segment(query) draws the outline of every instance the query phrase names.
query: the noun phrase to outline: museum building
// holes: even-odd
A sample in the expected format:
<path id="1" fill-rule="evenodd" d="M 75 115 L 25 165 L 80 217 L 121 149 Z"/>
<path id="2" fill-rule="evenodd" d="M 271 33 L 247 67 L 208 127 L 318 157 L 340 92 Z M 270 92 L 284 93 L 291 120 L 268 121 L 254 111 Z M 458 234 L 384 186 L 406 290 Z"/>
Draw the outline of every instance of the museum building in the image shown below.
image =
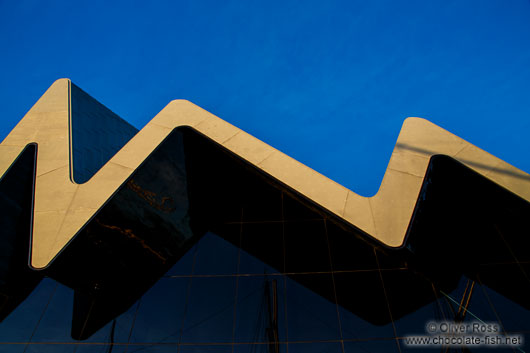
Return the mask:
<path id="1" fill-rule="evenodd" d="M 428 335 L 427 323 L 490 323 L 499 326 L 499 336 L 530 336 L 530 175 L 514 167 L 425 120 L 411 117 L 405 121 L 379 192 L 371 198 L 362 197 L 187 101 L 173 101 L 140 132 L 65 78 L 55 82 L 0 145 L 0 352 L 292 352 L 378 352 L 423 351 L 404 342 L 410 335 Z M 441 347 L 428 347 L 428 351 L 492 351 L 485 347 Z M 526 351 L 526 346 L 495 347 L 495 352 Z"/>

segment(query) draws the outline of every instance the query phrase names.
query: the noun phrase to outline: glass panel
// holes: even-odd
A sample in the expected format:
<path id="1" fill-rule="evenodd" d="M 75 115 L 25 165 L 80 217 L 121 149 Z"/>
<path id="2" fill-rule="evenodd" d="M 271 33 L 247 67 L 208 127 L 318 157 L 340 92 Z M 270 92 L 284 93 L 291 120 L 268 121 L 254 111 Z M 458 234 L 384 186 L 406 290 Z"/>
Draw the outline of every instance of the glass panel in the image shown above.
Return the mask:
<path id="1" fill-rule="evenodd" d="M 242 194 L 242 201 L 241 203 L 243 208 L 242 219 L 245 222 L 260 222 L 264 223 L 269 222 L 278 222 L 282 220 L 282 210 L 281 206 L 282 202 L 281 197 L 281 191 L 265 182 L 264 180 L 249 173 L 245 178 L 243 182 L 238 184 L 236 188 L 245 188 L 238 192 Z"/>
<path id="2" fill-rule="evenodd" d="M 178 345 L 174 344 L 154 344 L 150 345 L 130 345 L 122 352 L 131 353 L 173 353 L 178 352 Z M 114 353 L 114 350 L 111 352 Z M 122 351 L 117 351 L 120 352 Z"/>
<path id="3" fill-rule="evenodd" d="M 196 243 L 192 248 L 187 251 L 171 268 L 165 275 L 166 277 L 175 276 L 189 276 L 192 272 L 193 266 L 198 248 Z"/>
<path id="4" fill-rule="evenodd" d="M 375 248 L 375 253 L 378 267 L 382 269 L 403 269 L 407 268 L 407 263 L 405 255 L 403 251 L 398 251 L 386 249 Z"/>
<path id="5" fill-rule="evenodd" d="M 472 321 L 493 322 L 498 323 L 498 318 L 488 298 L 482 289 L 480 283 L 463 276 L 455 289 L 449 293 L 442 292 L 439 294 L 441 305 L 451 309 L 443 311 L 453 313 L 453 318 L 459 318 L 468 321 Z"/>
<path id="6" fill-rule="evenodd" d="M 483 268 L 479 276 L 479 281 L 482 285 L 484 280 L 495 289 L 493 289 L 486 285 L 481 286 L 482 291 L 498 316 L 506 332 L 525 332 L 526 336 L 530 337 L 530 312 L 529 308 L 530 292 L 530 284 L 519 265 L 498 265 L 496 266 Z M 498 290 L 502 290 L 503 294 L 499 293 Z"/>
<path id="7" fill-rule="evenodd" d="M 236 322 L 235 341 L 244 343 L 265 342 L 274 342 L 285 341 L 285 301 L 284 280 L 283 276 L 277 275 L 271 276 L 257 276 L 239 277 L 236 316 Z"/>
<path id="8" fill-rule="evenodd" d="M 73 290 L 60 284 L 57 284 L 54 295 L 48 305 L 31 341 L 34 342 L 73 342 L 71 335 L 71 328 L 69 324 L 72 320 L 73 298 Z"/>
<path id="9" fill-rule="evenodd" d="M 339 340 L 340 336 L 337 309 L 334 299 L 333 282 L 330 274 L 310 274 L 293 276 L 293 278 L 286 277 L 286 304 L 288 331 L 288 337 L 289 341 L 327 340 Z"/>
<path id="10" fill-rule="evenodd" d="M 335 271 L 348 271 L 369 270 L 378 269 L 377 263 L 375 258 L 373 246 L 360 239 L 360 236 L 350 231 L 346 231 L 332 222 L 327 221 L 326 226 L 329 243 L 333 269 Z"/>
<path id="11" fill-rule="evenodd" d="M 180 348 L 179 353 L 231 353 L 232 351 L 232 347 L 229 343 L 228 345 L 181 345 Z"/>
<path id="12" fill-rule="evenodd" d="M 232 277 L 193 277 L 191 284 L 190 297 L 187 309 L 185 322 L 181 341 L 184 343 L 220 343 L 232 341 L 233 328 L 234 322 L 234 306 L 236 282 L 236 278 Z"/>
<path id="13" fill-rule="evenodd" d="M 242 238 L 241 242 L 242 250 L 240 254 L 240 262 L 239 273 L 244 274 L 254 274 L 275 273 L 282 272 L 284 267 L 283 230 L 283 223 L 245 223 L 242 229 Z"/>
<path id="14" fill-rule="evenodd" d="M 191 278 L 162 278 L 144 295 L 140 301 L 131 336 L 130 342 L 140 343 L 145 342 L 170 343 L 178 343 L 180 336 L 186 305 Z"/>
<path id="15" fill-rule="evenodd" d="M 309 343 L 288 343 L 288 349 L 289 353 L 319 353 L 323 352 L 330 353 L 342 353 L 342 346 L 340 342 L 313 342 Z"/>
<path id="16" fill-rule="evenodd" d="M 329 253 L 324 222 L 322 219 L 315 221 L 293 221 L 284 223 L 286 271 L 287 273 L 302 272 L 327 272 L 331 271 Z"/>
<path id="17" fill-rule="evenodd" d="M 133 345 L 128 347 L 127 344 L 116 344 L 112 345 L 106 344 L 92 343 L 94 344 L 77 344 L 73 353 L 131 353 L 139 347 Z M 144 352 L 143 350 L 139 352 Z"/>
<path id="18" fill-rule="evenodd" d="M 216 234 L 208 232 L 200 239 L 197 245 L 198 249 L 194 269 L 194 275 L 201 275 L 235 274 L 237 273 L 237 268 L 238 248 L 229 242 L 228 242 Z"/>
<path id="19" fill-rule="evenodd" d="M 381 274 L 384 282 L 384 286 L 389 305 L 396 330 L 396 334 L 400 337 L 415 334 L 425 334 L 425 325 L 431 321 L 441 321 L 453 318 L 444 316 L 441 308 L 433 289 L 433 284 L 422 277 L 409 270 L 382 270 Z"/>
<path id="20" fill-rule="evenodd" d="M 71 338 L 71 328 L 74 291 L 69 288 L 60 284 L 56 283 L 56 288 L 53 296 L 49 303 L 43 316 L 30 342 L 65 342 L 76 343 L 77 341 Z M 115 324 L 111 321 L 101 329 L 84 342 L 110 342 L 112 333 L 112 339 L 116 342 L 126 342 L 129 335 L 134 311 L 132 308 L 127 311 L 115 319 Z"/>
<path id="21" fill-rule="evenodd" d="M 283 215 L 285 221 L 292 221 L 315 220 L 321 220 L 325 218 L 321 212 L 315 210 L 309 206 L 309 203 L 303 203 L 298 200 L 287 193 L 283 192 Z"/>
<path id="22" fill-rule="evenodd" d="M 24 351 L 26 348 L 26 344 L 12 344 L 0 343 L 0 353 L 24 353 Z"/>
<path id="23" fill-rule="evenodd" d="M 356 353 L 360 352 L 365 353 L 376 353 L 383 352 L 387 353 L 394 352 L 402 352 L 403 348 L 400 349 L 398 346 L 398 342 L 393 338 L 386 339 L 382 339 L 361 341 L 350 342 L 346 341 L 344 343 L 344 353 Z M 433 350 L 433 352 L 439 352 L 439 350 Z M 422 351 L 416 349 L 417 352 Z"/>
<path id="24" fill-rule="evenodd" d="M 104 106 L 91 97 L 73 83 L 71 85 L 71 119 L 72 129 L 73 171 L 74 180 L 78 183 L 83 183 L 87 181 L 124 145 L 138 132 L 138 130 Z"/>
<path id="25" fill-rule="evenodd" d="M 282 353 L 286 352 L 286 344 L 279 344 L 271 347 L 268 343 L 264 343 L 260 344 L 252 344 L 254 345 L 246 344 L 235 344 L 233 353 L 269 353 L 273 352 Z"/>
<path id="26" fill-rule="evenodd" d="M 337 273 L 334 274 L 335 284 L 343 338 L 356 340 L 385 337 L 386 338 L 394 338 L 394 333 L 382 284 L 380 274 L 378 270 L 373 270 L 369 271 L 364 271 Z"/>
<path id="27" fill-rule="evenodd" d="M 74 344 L 29 344 L 26 348 L 25 353 L 76 353 L 76 348 Z M 97 349 L 92 351 L 97 353 Z M 98 348 L 100 349 L 103 347 L 99 346 Z"/>
<path id="28" fill-rule="evenodd" d="M 44 278 L 32 293 L 8 316 L 0 324 L 0 342 L 28 342 L 46 308 L 47 303 L 52 297 L 58 284 L 50 278 Z"/>

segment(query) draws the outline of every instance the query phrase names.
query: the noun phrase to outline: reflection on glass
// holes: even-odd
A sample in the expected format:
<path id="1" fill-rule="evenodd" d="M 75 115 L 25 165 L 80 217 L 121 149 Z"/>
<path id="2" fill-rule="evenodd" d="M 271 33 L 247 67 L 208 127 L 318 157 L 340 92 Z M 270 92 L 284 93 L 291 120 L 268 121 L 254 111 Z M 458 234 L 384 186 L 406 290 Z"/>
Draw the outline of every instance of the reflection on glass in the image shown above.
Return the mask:
<path id="1" fill-rule="evenodd" d="M 358 340 L 376 338 L 383 338 L 394 337 L 394 333 L 379 271 L 377 270 L 370 270 L 368 271 L 342 272 L 334 275 L 339 310 L 343 338 L 346 339 Z"/>
<path id="2" fill-rule="evenodd" d="M 238 248 L 217 235 L 213 233 L 206 233 L 197 245 L 198 250 L 195 261 L 194 270 L 194 274 L 199 275 L 232 275 L 237 273 L 238 253 Z"/>
<path id="3" fill-rule="evenodd" d="M 295 280 L 287 277 L 286 284 L 286 309 L 287 313 L 288 337 L 289 341 L 334 340 L 340 339 L 340 335 L 337 308 L 335 303 L 301 285 L 300 282 L 314 286 L 317 286 L 320 293 L 325 293 L 326 298 L 331 296 L 327 295 L 333 293 L 333 282 L 330 274 L 307 274 L 302 275 L 298 275 Z"/>
<path id="4" fill-rule="evenodd" d="M 431 320 L 479 320 L 500 323 L 505 331 L 526 334 L 530 331 L 528 310 L 521 305 L 524 301 L 501 277 L 507 273 L 523 291 L 527 283 L 523 265 L 516 263 L 482 265 L 462 273 L 453 269 L 445 274 L 446 281 L 423 272 L 398 254 L 375 248 L 332 222 L 318 219 L 319 214 L 294 207 L 290 204 L 291 219 L 281 222 L 241 222 L 218 227 L 219 233 L 208 232 L 194 243 L 184 255 L 125 312 L 107 324 L 86 340 L 80 342 L 70 338 L 74 290 L 49 278 L 45 278 L 22 304 L 0 324 L 0 352 L 182 352 L 305 352 L 389 352 L 410 350 L 401 342 L 407 334 L 425 334 L 425 323 Z"/>
<path id="5" fill-rule="evenodd" d="M 149 342 L 166 343 L 178 343 L 180 337 L 186 305 L 188 298 L 188 289 L 191 282 L 191 278 L 162 278 L 147 292 L 137 304 L 133 330 L 129 341 L 135 343 Z"/>
<path id="6" fill-rule="evenodd" d="M 285 332 L 285 303 L 284 276 L 274 275 L 266 275 L 262 276 L 243 276 L 238 278 L 238 289 L 236 313 L 235 341 L 241 343 L 251 343 L 282 342 L 286 340 Z"/>
<path id="7" fill-rule="evenodd" d="M 55 281 L 45 278 L 22 304 L 17 307 L 6 319 L 0 323 L 0 342 L 28 342 L 39 322 L 40 317 L 45 313 L 46 306 L 49 300 L 53 297 L 57 284 Z"/>
<path id="8" fill-rule="evenodd" d="M 191 282 L 189 302 L 188 304 L 182 332 L 182 342 L 187 343 L 197 343 L 201 342 L 214 343 L 232 342 L 234 317 L 234 303 L 236 288 L 236 278 L 232 277 L 194 277 Z"/>

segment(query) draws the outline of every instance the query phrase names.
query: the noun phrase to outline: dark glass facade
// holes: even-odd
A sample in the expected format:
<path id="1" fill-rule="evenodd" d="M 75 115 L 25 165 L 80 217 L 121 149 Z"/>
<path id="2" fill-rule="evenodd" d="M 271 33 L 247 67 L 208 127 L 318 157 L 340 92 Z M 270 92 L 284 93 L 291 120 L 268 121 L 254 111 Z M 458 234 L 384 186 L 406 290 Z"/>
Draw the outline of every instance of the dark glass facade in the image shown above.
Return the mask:
<path id="1" fill-rule="evenodd" d="M 72 147 L 73 177 L 76 183 L 85 183 L 124 145 L 139 131 L 100 103 L 74 84 L 71 82 L 70 87 L 71 106 L 70 119 L 71 125 L 70 129 L 71 133 Z"/>
<path id="2" fill-rule="evenodd" d="M 71 338 L 71 326 L 74 294 L 72 289 L 46 277 L 22 304 L 0 324 L 0 351 L 7 352 L 276 352 L 332 352 L 386 352 L 413 349 L 402 345 L 401 338 L 413 334 L 424 334 L 424 324 L 433 320 L 452 320 L 459 311 L 461 300 L 469 298 L 466 319 L 500 323 L 506 332 L 528 334 L 530 327 L 530 316 L 527 310 L 487 287 L 481 281 L 463 277 L 451 292 L 446 293 L 420 274 L 404 267 L 395 268 L 378 266 L 379 251 L 373 248 L 367 257 L 372 257 L 374 267 L 331 269 L 332 263 L 327 246 L 322 246 L 319 256 L 328 260 L 327 266 L 293 270 L 288 273 L 271 267 L 245 251 L 213 233 L 207 233 L 163 276 L 124 313 L 115 318 L 86 340 L 78 341 Z M 403 284 L 421 282 L 424 286 L 422 295 L 431 297 L 432 302 L 407 315 L 393 319 L 394 310 L 401 315 L 393 306 L 400 296 L 416 295 Z M 385 324 L 370 323 L 337 302 L 356 301 L 355 305 L 382 316 Z M 326 239 L 326 220 L 310 220 L 311 226 L 322 225 L 322 237 Z M 253 236 L 252 232 L 246 232 L 244 222 L 241 226 L 241 242 L 247 241 Z M 303 233 L 294 233 L 286 236 L 301 242 Z M 488 270 L 501 271 L 504 265 L 488 266 Z M 275 245 L 284 252 L 285 247 L 279 239 Z M 307 287 L 319 286 L 319 295 Z M 509 352 L 514 349 L 494 349 Z M 297 250 L 291 249 L 294 257 Z"/>
<path id="3" fill-rule="evenodd" d="M 412 347 L 404 342 L 410 335 L 425 335 L 428 322 L 493 323 L 500 327 L 499 335 L 530 335 L 530 261 L 527 219 L 529 204 L 445 156 L 432 157 L 404 248 L 390 249 L 333 215 L 190 128 L 179 128 L 171 133 L 45 271 L 30 271 L 27 265 L 29 223 L 35 146 L 28 147 L 0 183 L 1 223 L 10 237 L 2 236 L 1 266 L 0 352 L 305 352 L 341 352 L 460 351 L 517 352 L 526 350 L 526 345 L 497 347 Z M 82 179 L 88 180 L 101 163 L 94 157 L 76 165 L 83 165 Z"/>

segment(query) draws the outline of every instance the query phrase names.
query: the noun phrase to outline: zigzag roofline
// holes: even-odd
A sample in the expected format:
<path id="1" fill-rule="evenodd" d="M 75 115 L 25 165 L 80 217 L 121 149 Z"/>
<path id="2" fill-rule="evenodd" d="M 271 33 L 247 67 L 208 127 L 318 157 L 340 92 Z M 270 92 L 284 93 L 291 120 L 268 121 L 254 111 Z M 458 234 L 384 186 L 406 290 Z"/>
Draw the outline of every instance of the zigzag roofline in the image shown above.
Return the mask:
<path id="1" fill-rule="evenodd" d="M 335 182 L 221 119 L 185 100 L 173 100 L 124 146 L 86 183 L 78 184 L 73 181 L 72 172 L 71 119 L 71 82 L 67 79 L 59 79 L 51 86 L 0 145 L 0 176 L 4 175 L 17 157 L 28 144 L 36 143 L 38 147 L 33 216 L 33 228 L 30 263 L 35 269 L 45 268 L 169 134 L 176 128 L 186 126 L 194 129 L 331 213 L 390 247 L 399 247 L 403 245 L 431 157 L 438 154 L 448 155 L 530 203 L 530 175 L 518 169 L 428 121 L 420 118 L 408 118 L 404 122 L 378 193 L 371 197 L 363 197 Z"/>

